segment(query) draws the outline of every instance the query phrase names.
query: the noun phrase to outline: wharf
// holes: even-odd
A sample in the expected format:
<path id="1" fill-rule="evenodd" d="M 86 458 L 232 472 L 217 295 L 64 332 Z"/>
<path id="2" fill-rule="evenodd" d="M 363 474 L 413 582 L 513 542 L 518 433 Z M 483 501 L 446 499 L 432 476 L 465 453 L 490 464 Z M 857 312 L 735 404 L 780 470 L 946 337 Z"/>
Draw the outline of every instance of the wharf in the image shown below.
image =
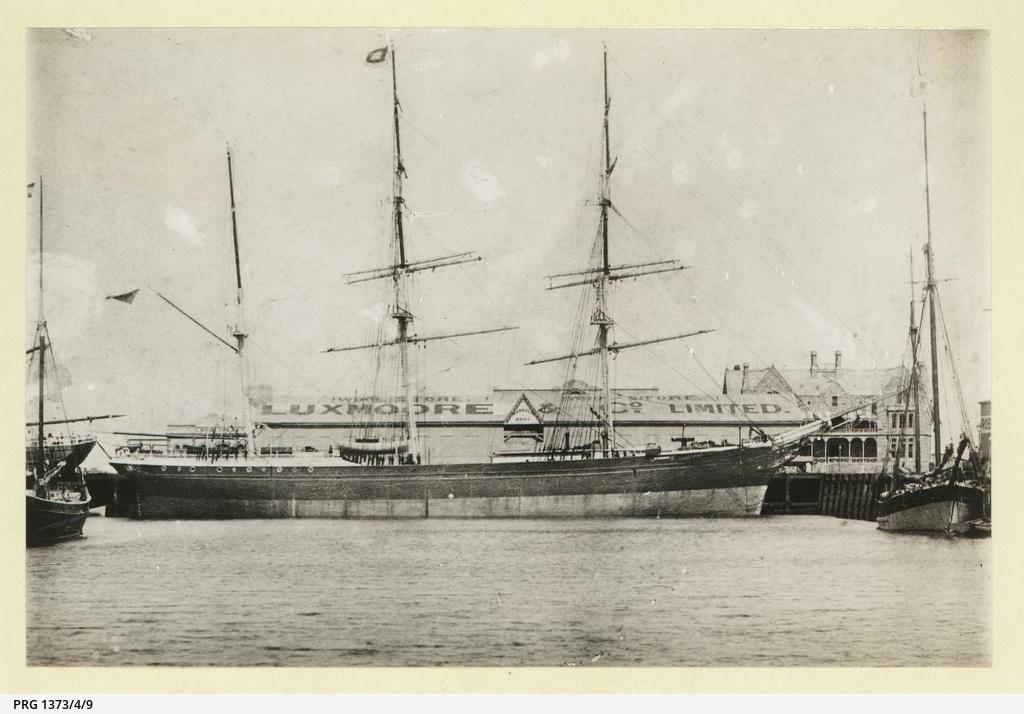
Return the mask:
<path id="1" fill-rule="evenodd" d="M 856 520 L 875 521 L 878 496 L 884 488 L 884 481 L 877 474 L 863 473 L 830 473 L 797 471 L 781 473 L 771 480 L 768 486 L 762 510 L 763 515 L 785 514 L 824 515 Z"/>

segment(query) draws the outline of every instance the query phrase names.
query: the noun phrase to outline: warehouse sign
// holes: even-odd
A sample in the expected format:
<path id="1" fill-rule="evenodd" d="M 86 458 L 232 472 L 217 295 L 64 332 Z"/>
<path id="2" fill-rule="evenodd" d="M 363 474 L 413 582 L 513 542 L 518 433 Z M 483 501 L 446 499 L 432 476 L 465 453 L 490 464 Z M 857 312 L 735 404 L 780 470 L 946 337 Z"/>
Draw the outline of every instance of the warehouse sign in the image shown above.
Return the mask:
<path id="1" fill-rule="evenodd" d="M 612 410 L 618 422 L 762 422 L 766 423 L 801 421 L 810 416 L 789 399 L 780 395 L 743 395 L 740 401 L 724 396 L 625 394 L 613 401 Z M 414 406 L 415 413 L 423 423 L 475 423 L 495 425 L 536 423 L 537 419 L 549 423 L 558 422 L 561 408 L 568 414 L 587 413 L 579 408 L 579 398 L 571 397 L 572 407 L 560 406 L 556 395 L 528 395 L 477 397 L 463 396 L 419 397 Z M 407 413 L 405 399 L 375 397 L 324 400 L 285 404 L 264 404 L 258 409 L 263 421 L 276 424 L 333 423 L 343 424 L 369 421 L 402 421 Z"/>

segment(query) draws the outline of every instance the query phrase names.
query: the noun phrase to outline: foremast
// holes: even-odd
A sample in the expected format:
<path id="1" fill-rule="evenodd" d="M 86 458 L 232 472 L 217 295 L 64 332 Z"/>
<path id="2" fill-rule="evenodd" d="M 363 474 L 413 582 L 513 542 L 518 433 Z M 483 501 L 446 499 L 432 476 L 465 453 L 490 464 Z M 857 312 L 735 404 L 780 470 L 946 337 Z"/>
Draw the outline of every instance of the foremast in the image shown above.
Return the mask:
<path id="1" fill-rule="evenodd" d="M 921 473 L 921 467 L 920 401 L 919 380 L 920 375 L 918 357 L 919 332 L 915 316 L 913 256 L 913 249 L 910 254 L 911 290 L 910 313 L 910 332 L 912 367 L 910 378 L 910 389 L 912 390 L 914 429 L 914 453 L 915 473 Z"/>
<path id="2" fill-rule="evenodd" d="M 400 105 L 397 93 L 397 76 L 394 47 L 389 46 L 393 96 L 393 154 L 394 158 L 393 175 L 393 243 L 394 247 L 392 283 L 393 287 L 393 302 L 391 316 L 397 323 L 397 342 L 399 353 L 399 368 L 405 405 L 405 416 L 410 459 L 414 462 L 420 459 L 418 430 L 415 409 L 415 381 L 412 373 L 409 352 L 409 339 L 413 318 L 408 303 L 409 274 L 405 248 L 403 209 L 403 180 L 406 176 L 401 151 L 400 126 Z"/>
<path id="3" fill-rule="evenodd" d="M 603 156 L 600 186 L 600 264 L 596 267 L 577 272 L 548 275 L 548 279 L 553 281 L 576 276 L 581 278 L 548 286 L 549 290 L 592 284 L 595 290 L 595 304 L 590 323 L 598 328 L 595 349 L 576 352 L 566 355 L 535 360 L 525 363 L 531 365 L 566 360 L 574 360 L 582 356 L 595 355 L 598 360 L 601 399 L 597 415 L 601 423 L 601 448 L 604 456 L 610 456 L 614 449 L 614 414 L 612 396 L 611 360 L 620 350 L 708 333 L 713 330 L 702 330 L 628 343 L 613 342 L 612 329 L 615 323 L 609 312 L 609 290 L 612 282 L 659 273 L 683 270 L 687 268 L 676 260 L 668 260 L 612 266 L 610 259 L 609 234 L 610 211 L 618 212 L 611 200 L 611 178 L 617 159 L 612 159 L 610 151 L 610 114 L 611 100 L 608 87 L 608 54 L 606 44 L 603 48 Z"/>
<path id="4" fill-rule="evenodd" d="M 473 252 L 466 252 L 434 258 L 412 261 L 408 258 L 405 243 L 403 181 L 408 177 L 402 157 L 400 130 L 401 105 L 398 97 L 396 60 L 394 45 L 371 52 L 367 58 L 368 62 L 375 63 L 383 59 L 370 59 L 380 53 L 390 55 L 392 94 L 393 154 L 392 206 L 392 263 L 386 266 L 347 274 L 349 284 L 381 279 L 390 279 L 392 283 L 392 304 L 389 315 L 397 322 L 397 338 L 381 343 L 329 348 L 323 352 L 337 352 L 368 349 L 389 345 L 398 347 L 400 377 L 405 405 L 405 423 L 407 435 L 407 458 L 410 463 L 420 463 L 422 456 L 419 440 L 416 410 L 416 385 L 410 353 L 410 347 L 429 341 L 511 330 L 515 327 L 503 327 L 440 335 L 418 336 L 414 329 L 414 316 L 410 309 L 410 276 L 414 273 L 481 260 Z"/>
<path id="5" fill-rule="evenodd" d="M 919 331 L 916 319 L 915 287 L 913 261 L 913 248 L 909 256 L 910 284 L 911 298 L 909 304 L 909 337 L 911 356 L 911 367 L 905 392 L 900 392 L 903 403 L 901 420 L 896 420 L 900 430 L 894 455 L 894 462 L 890 480 L 890 492 L 895 490 L 903 446 L 906 441 L 906 431 L 909 426 L 904 418 L 910 409 L 911 402 L 913 402 L 913 427 L 914 438 L 913 445 L 915 469 L 914 473 L 921 473 L 919 399 L 919 376 L 920 366 L 918 361 Z"/>

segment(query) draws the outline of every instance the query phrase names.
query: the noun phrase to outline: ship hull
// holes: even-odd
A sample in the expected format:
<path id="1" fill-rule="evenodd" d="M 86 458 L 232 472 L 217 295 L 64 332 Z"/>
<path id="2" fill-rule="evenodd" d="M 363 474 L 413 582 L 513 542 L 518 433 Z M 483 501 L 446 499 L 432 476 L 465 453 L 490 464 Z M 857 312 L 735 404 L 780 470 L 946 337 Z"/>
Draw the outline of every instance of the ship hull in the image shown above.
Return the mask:
<path id="1" fill-rule="evenodd" d="M 45 499 L 26 494 L 26 543 L 31 546 L 55 543 L 81 537 L 84 525 L 89 513 L 89 501 L 70 502 Z"/>
<path id="2" fill-rule="evenodd" d="M 297 461 L 275 465 L 260 461 L 185 462 L 181 459 L 113 459 L 111 465 L 127 478 L 119 488 L 120 513 L 142 519 L 288 518 L 471 518 L 759 516 L 768 481 L 775 472 L 795 454 L 795 447 L 753 447 L 738 449 L 710 450 L 650 459 L 644 457 L 454 465 L 367 466 L 322 464 L 305 466 Z"/>
<path id="3" fill-rule="evenodd" d="M 877 520 L 879 528 L 886 531 L 944 533 L 956 530 L 957 526 L 983 517 L 985 493 L 979 488 L 957 484 L 945 483 L 918 490 L 900 493 L 879 503 Z"/>

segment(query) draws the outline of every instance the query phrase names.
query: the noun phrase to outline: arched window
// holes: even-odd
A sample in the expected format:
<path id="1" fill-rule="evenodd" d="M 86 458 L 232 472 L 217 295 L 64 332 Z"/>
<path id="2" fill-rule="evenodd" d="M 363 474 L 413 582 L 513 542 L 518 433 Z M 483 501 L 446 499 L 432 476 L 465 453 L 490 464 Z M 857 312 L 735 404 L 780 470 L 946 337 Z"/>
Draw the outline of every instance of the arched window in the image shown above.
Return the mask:
<path id="1" fill-rule="evenodd" d="M 853 438 L 850 444 L 850 455 L 854 458 L 861 458 L 864 454 L 864 446 L 862 440 L 859 438 Z"/>
<path id="2" fill-rule="evenodd" d="M 814 458 L 825 458 L 825 441 L 822 439 L 815 439 L 813 442 L 813 454 Z"/>
<path id="3" fill-rule="evenodd" d="M 870 458 L 877 459 L 877 444 L 875 438 L 866 438 L 864 441 L 864 458 Z"/>
<path id="4" fill-rule="evenodd" d="M 849 455 L 849 449 L 847 440 L 840 438 L 828 439 L 827 451 L 827 455 L 829 459 L 838 458 L 844 458 Z"/>

